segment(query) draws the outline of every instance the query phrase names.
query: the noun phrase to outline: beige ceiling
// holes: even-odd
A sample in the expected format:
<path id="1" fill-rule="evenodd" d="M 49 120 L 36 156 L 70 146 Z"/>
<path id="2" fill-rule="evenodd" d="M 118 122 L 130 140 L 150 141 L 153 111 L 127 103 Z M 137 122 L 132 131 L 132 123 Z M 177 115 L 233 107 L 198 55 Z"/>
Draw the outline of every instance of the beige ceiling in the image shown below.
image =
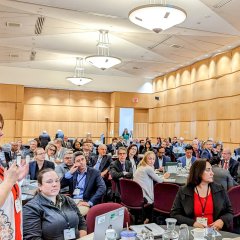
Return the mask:
<path id="1" fill-rule="evenodd" d="M 0 83 L 18 83 L 27 86 L 69 89 L 76 89 L 88 91 L 122 91 L 151 92 L 151 81 L 154 77 L 158 76 L 212 55 L 219 51 L 223 51 L 240 45 L 240 0 L 170 0 L 166 2 L 181 7 L 187 12 L 187 18 L 185 22 L 175 27 L 157 34 L 137 26 L 128 20 L 128 12 L 135 7 L 148 3 L 150 1 L 132 0 L 46 0 L 26 0 L 20 1 L 0 0 Z M 99 28 L 109 30 L 110 48 L 111 55 L 121 58 L 122 63 L 109 70 L 102 71 L 86 63 L 85 68 L 85 75 L 94 78 L 93 82 L 81 87 L 77 87 L 66 81 L 65 77 L 73 75 L 76 57 L 85 57 L 95 54 Z M 41 34 L 35 34 L 35 24 L 40 17 L 44 17 L 44 21 Z"/>

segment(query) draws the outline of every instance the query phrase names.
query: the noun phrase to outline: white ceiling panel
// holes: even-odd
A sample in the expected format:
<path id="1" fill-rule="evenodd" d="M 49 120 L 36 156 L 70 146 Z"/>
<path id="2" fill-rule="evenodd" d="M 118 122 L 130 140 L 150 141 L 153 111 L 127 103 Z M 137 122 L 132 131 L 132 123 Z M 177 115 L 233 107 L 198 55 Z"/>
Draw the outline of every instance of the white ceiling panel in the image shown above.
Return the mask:
<path id="1" fill-rule="evenodd" d="M 128 13 L 133 8 L 147 3 L 147 0 L 124 0 L 120 1 L 112 0 L 70 0 L 66 1 L 62 0 L 0 0 L 0 67 L 6 78 L 0 77 L 0 82 L 16 83 L 16 76 L 20 83 L 27 86 L 82 90 L 91 91 L 130 91 L 149 92 L 151 88 L 151 79 L 159 75 L 195 61 L 200 58 L 240 45 L 240 16 L 236 10 L 240 8 L 240 0 L 224 1 L 228 3 L 221 6 L 222 0 L 169 0 L 167 3 L 181 7 L 187 12 L 187 20 L 179 25 L 158 34 L 152 32 L 135 25 L 128 20 Z M 98 32 L 100 29 L 109 30 L 110 50 L 111 55 L 121 58 L 122 63 L 110 69 L 103 71 L 85 63 L 85 74 L 91 76 L 94 80 L 90 83 L 80 88 L 73 85 L 64 79 L 72 74 L 75 66 L 75 58 L 80 57 L 84 58 L 97 53 Z M 43 23 L 40 33 L 35 34 L 37 19 L 42 19 Z M 28 77 L 37 73 L 38 77 Z M 40 81 L 40 76 L 45 79 Z M 6 73 L 14 69 L 10 74 Z"/>

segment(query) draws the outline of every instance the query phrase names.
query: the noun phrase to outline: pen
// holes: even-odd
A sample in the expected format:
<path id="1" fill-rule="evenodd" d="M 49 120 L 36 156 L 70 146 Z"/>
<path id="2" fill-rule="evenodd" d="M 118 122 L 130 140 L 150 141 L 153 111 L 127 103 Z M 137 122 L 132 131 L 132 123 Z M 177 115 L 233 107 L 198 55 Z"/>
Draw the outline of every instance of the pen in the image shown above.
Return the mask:
<path id="1" fill-rule="evenodd" d="M 144 226 L 146 229 L 152 232 L 152 229 L 148 228 L 150 227 Z"/>

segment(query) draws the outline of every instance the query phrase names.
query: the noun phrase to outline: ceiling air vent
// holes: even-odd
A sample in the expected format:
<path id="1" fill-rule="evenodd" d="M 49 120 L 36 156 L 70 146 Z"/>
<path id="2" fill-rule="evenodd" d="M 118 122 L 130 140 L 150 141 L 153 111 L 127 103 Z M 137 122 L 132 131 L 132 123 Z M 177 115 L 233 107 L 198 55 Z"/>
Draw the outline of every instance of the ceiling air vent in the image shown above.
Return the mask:
<path id="1" fill-rule="evenodd" d="M 6 26 L 8 27 L 12 27 L 17 28 L 21 27 L 21 23 L 13 22 L 6 22 Z"/>
<path id="2" fill-rule="evenodd" d="M 36 22 L 35 25 L 35 33 L 36 35 L 40 35 L 42 32 L 42 30 L 45 19 L 44 17 L 38 17 Z"/>
<path id="3" fill-rule="evenodd" d="M 33 61 L 35 60 L 36 55 L 36 51 L 32 50 L 30 54 L 30 60 Z"/>
<path id="4" fill-rule="evenodd" d="M 170 47 L 180 49 L 178 48 L 183 48 L 183 46 L 177 44 L 174 44 L 170 45 Z"/>
<path id="5" fill-rule="evenodd" d="M 232 1 L 233 0 L 221 0 L 214 5 L 213 6 L 214 8 L 218 8 L 218 9 L 224 6 Z"/>

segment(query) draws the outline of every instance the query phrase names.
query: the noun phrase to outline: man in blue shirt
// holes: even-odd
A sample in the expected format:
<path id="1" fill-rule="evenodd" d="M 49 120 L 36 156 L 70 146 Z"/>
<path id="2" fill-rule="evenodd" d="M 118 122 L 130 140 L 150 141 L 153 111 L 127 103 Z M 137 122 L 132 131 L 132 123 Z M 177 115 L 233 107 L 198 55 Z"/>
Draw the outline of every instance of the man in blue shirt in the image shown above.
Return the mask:
<path id="1" fill-rule="evenodd" d="M 82 152 L 78 151 L 73 154 L 73 159 L 74 165 L 70 169 L 64 176 L 61 181 L 61 188 L 69 186 L 69 192 L 77 204 L 82 214 L 82 215 L 86 215 L 90 207 L 100 202 L 106 190 L 105 184 L 101 176 L 99 171 L 93 168 L 87 166 L 86 159 Z"/>

